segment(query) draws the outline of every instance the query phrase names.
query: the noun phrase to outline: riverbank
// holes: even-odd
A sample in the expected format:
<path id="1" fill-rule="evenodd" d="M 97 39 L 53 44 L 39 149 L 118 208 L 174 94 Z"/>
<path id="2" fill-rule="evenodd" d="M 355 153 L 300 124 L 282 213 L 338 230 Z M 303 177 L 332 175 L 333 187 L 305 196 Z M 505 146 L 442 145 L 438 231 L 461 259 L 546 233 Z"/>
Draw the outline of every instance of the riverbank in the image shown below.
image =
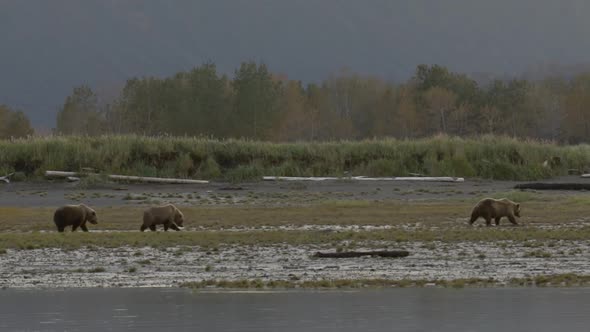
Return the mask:
<path id="1" fill-rule="evenodd" d="M 334 250 L 330 244 L 298 245 L 223 245 L 215 247 L 172 246 L 159 248 L 122 246 L 114 248 L 86 247 L 73 250 L 54 248 L 23 250 L 7 249 L 0 257 L 0 287 L 9 288 L 149 287 L 187 287 L 201 289 L 222 288 L 324 288 L 403 287 L 437 286 L 442 287 L 484 286 L 488 287 L 515 286 L 590 286 L 589 241 L 569 241 L 557 240 L 548 242 L 534 241 L 459 242 L 421 241 L 404 242 L 372 241 L 367 247 L 362 243 L 354 244 L 355 250 L 367 250 L 375 247 L 408 250 L 411 256 L 396 259 L 373 257 L 351 258 L 314 258 L 314 252 Z"/>
<path id="2" fill-rule="evenodd" d="M 330 181 L 323 183 L 260 182 L 237 185 L 214 183 L 202 186 L 109 185 L 82 189 L 73 183 L 10 183 L 0 193 L 0 288 L 157 287 L 185 287 L 199 289 L 247 288 L 252 289 L 279 288 L 436 287 L 577 286 L 588 285 L 590 270 L 590 194 L 582 191 L 523 191 L 511 189 L 519 182 L 505 181 L 472 180 L 462 183 L 411 183 Z M 500 226 L 485 227 L 482 219 L 470 227 L 467 219 L 472 207 L 480 198 L 487 197 L 509 197 L 522 204 L 522 217 L 516 227 L 503 220 Z M 90 233 L 57 233 L 51 219 L 56 206 L 83 202 L 96 208 L 99 218 L 99 225 L 89 225 Z M 142 211 L 149 205 L 176 203 L 186 215 L 185 231 L 180 232 L 139 232 Z M 374 257 L 336 259 L 312 257 L 318 251 L 399 250 L 409 250 L 410 256 L 398 259 Z M 551 181 L 573 181 L 575 178 L 559 178 Z"/>
<path id="3" fill-rule="evenodd" d="M 101 174 L 111 174 L 184 178 L 238 182 L 260 179 L 264 176 L 326 176 L 345 177 L 350 175 L 371 176 L 408 176 L 415 173 L 427 176 L 449 176 L 503 180 L 534 180 L 566 175 L 571 171 L 584 172 L 590 165 L 590 145 L 565 146 L 543 141 L 520 140 L 507 137 L 489 136 L 467 139 L 443 136 L 411 140 L 382 139 L 355 141 L 277 143 L 242 140 L 220 140 L 191 137 L 149 137 L 129 135 L 124 136 L 76 137 L 35 137 L 13 140 L 0 140 L 0 175 L 18 172 L 18 178 L 41 178 L 46 170 L 69 171 L 80 171 L 85 168 L 93 168 Z M 89 182 L 97 182 L 105 180 L 98 175 Z"/>

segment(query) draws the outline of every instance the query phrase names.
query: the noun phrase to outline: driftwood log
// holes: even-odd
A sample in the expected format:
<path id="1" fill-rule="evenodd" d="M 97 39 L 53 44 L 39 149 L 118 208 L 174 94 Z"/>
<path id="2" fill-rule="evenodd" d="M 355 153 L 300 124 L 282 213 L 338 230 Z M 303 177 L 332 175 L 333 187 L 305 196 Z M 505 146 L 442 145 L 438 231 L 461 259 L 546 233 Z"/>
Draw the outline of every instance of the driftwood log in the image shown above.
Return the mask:
<path id="1" fill-rule="evenodd" d="M 590 183 L 522 183 L 524 184 L 519 184 L 514 187 L 516 189 L 522 189 L 545 190 L 590 190 Z"/>
<path id="2" fill-rule="evenodd" d="M 351 258 L 365 256 L 375 256 L 393 258 L 407 257 L 409 254 L 409 252 L 404 250 L 396 250 L 392 251 L 367 251 L 359 252 L 355 251 L 337 252 L 331 252 L 327 253 L 317 252 L 313 257 L 322 258 Z"/>
<path id="3" fill-rule="evenodd" d="M 264 176 L 262 180 L 269 181 L 325 181 L 344 180 L 367 181 L 407 181 L 430 182 L 464 182 L 464 178 L 448 177 L 368 177 L 364 176 L 348 177 L 296 177 L 274 176 Z"/>
<path id="4" fill-rule="evenodd" d="M 2 181 L 6 183 L 10 183 L 10 179 L 14 174 L 15 173 L 11 173 L 5 176 L 0 177 L 0 181 Z"/>
<path id="5" fill-rule="evenodd" d="M 106 175 L 107 178 L 112 180 L 151 183 L 178 184 L 206 184 L 210 181 L 202 180 L 183 179 L 169 178 L 143 177 L 137 176 L 115 175 Z M 49 170 L 45 172 L 46 177 L 61 178 L 65 178 L 80 177 L 89 175 L 93 175 L 93 173 L 80 173 L 76 172 L 56 171 L 51 171 Z"/>

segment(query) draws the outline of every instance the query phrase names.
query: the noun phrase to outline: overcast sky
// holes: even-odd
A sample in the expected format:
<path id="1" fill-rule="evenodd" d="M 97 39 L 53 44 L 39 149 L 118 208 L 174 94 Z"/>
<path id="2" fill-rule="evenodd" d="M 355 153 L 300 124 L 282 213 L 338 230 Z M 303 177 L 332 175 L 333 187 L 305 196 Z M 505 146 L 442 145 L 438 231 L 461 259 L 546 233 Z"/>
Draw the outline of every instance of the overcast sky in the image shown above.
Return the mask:
<path id="1" fill-rule="evenodd" d="M 36 125 L 54 126 L 56 110 L 75 85 L 86 83 L 97 89 L 113 93 L 130 77 L 149 75 L 166 76 L 210 60 L 216 63 L 221 71 L 230 74 L 244 60 L 265 61 L 273 71 L 287 74 L 289 78 L 307 81 L 321 80 L 345 65 L 357 72 L 400 81 L 410 77 L 418 63 L 440 64 L 461 72 L 518 75 L 534 64 L 551 63 L 566 65 L 588 64 L 590 59 L 590 0 L 363 0 L 70 0 L 0 0 L 0 103 L 24 109 Z"/>

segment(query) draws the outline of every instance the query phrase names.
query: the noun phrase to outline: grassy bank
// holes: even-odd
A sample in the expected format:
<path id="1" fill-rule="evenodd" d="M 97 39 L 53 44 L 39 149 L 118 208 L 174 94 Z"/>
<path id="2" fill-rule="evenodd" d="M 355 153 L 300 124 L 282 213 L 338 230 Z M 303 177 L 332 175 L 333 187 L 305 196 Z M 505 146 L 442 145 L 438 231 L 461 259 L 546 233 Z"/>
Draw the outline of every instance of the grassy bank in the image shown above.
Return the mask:
<path id="1" fill-rule="evenodd" d="M 302 176 L 341 176 L 346 174 L 376 176 L 405 176 L 412 172 L 433 176 L 453 176 L 524 180 L 537 179 L 566 173 L 569 168 L 582 170 L 590 164 L 590 145 L 563 146 L 535 141 L 523 141 L 509 138 L 488 136 L 477 139 L 448 138 L 443 136 L 417 140 L 371 140 L 355 142 L 295 143 L 276 143 L 229 140 L 224 141 L 196 138 L 175 138 L 171 137 L 155 138 L 135 136 L 107 136 L 103 137 L 62 137 L 34 138 L 11 141 L 0 141 L 0 174 L 16 171 L 29 176 L 41 176 L 45 170 L 79 170 L 83 167 L 93 167 L 105 173 L 208 179 L 223 179 L 233 181 L 256 179 L 263 175 Z M 543 161 L 552 157 L 560 157 L 561 165 L 551 170 L 542 167 Z"/>
<path id="2" fill-rule="evenodd" d="M 291 231 L 274 230 L 266 231 L 207 231 L 142 233 L 138 232 L 94 233 L 0 233 L 0 249 L 30 249 L 51 248 L 74 249 L 88 246 L 112 248 L 127 246 L 132 247 L 151 247 L 162 248 L 182 245 L 187 246 L 197 246 L 205 248 L 216 248 L 223 245 L 280 245 L 284 244 L 297 245 L 322 245 L 329 244 L 336 248 L 343 243 L 370 243 L 375 241 L 398 242 L 431 242 L 436 241 L 454 243 L 458 242 L 531 241 L 549 242 L 563 240 L 587 240 L 590 236 L 590 226 L 550 229 L 530 228 L 473 228 L 469 227 L 449 229 L 426 228 L 414 230 L 394 229 L 367 231 L 342 231 L 336 232 L 295 230 Z"/>
<path id="3" fill-rule="evenodd" d="M 378 202 L 362 200 L 354 201 L 318 201 L 312 204 L 293 206 L 238 205 L 234 206 L 182 206 L 187 229 L 198 229 L 202 227 L 209 230 L 221 230 L 225 228 L 242 228 L 251 230 L 267 226 L 282 226 L 335 225 L 339 226 L 358 225 L 391 226 L 398 227 L 409 226 L 413 228 L 430 227 L 459 228 L 466 227 L 470 212 L 474 204 L 480 197 L 469 199 L 454 199 L 430 201 L 392 201 Z M 522 217 L 519 221 L 523 227 L 533 227 L 540 224 L 544 225 L 575 224 L 587 218 L 590 198 L 586 196 L 564 197 L 555 196 L 551 197 L 524 192 L 494 194 L 493 197 L 507 197 L 523 203 Z M 52 218 L 56 207 L 0 207 L 0 232 L 56 231 Z M 98 225 L 88 225 L 90 231 L 137 231 L 140 227 L 145 206 L 124 206 L 96 207 L 99 221 Z M 501 225 L 510 225 L 507 220 L 503 219 Z M 483 225 L 485 220 L 481 219 L 475 225 Z M 509 230 L 514 227 L 506 226 Z"/>

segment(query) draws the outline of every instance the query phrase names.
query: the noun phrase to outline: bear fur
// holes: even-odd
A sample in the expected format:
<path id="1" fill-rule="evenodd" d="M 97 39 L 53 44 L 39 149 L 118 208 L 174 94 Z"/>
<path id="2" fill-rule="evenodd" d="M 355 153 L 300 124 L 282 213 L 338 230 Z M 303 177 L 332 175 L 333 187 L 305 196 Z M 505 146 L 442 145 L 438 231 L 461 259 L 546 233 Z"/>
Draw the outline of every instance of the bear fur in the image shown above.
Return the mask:
<path id="1" fill-rule="evenodd" d="M 86 226 L 86 222 L 96 225 L 97 223 L 97 216 L 95 210 L 83 204 L 77 205 L 68 205 L 60 207 L 55 211 L 53 220 L 59 232 L 64 232 L 65 227 L 72 226 L 72 232 L 77 230 L 79 226 L 84 232 L 88 232 L 88 228 Z"/>
<path id="2" fill-rule="evenodd" d="M 471 215 L 470 224 L 472 225 L 479 217 L 483 217 L 486 221 L 487 226 L 491 226 L 491 220 L 494 219 L 496 225 L 499 225 L 501 217 L 507 217 L 513 225 L 519 225 L 516 221 L 515 216 L 520 218 L 520 204 L 511 201 L 505 198 L 499 199 L 487 198 L 478 202 L 473 209 Z"/>
<path id="3" fill-rule="evenodd" d="M 155 207 L 152 207 L 144 211 L 143 219 L 143 223 L 140 229 L 142 232 L 149 227 L 151 231 L 156 231 L 156 225 L 160 224 L 164 224 L 164 230 L 166 231 L 171 228 L 179 232 L 183 226 L 184 220 L 184 216 L 182 212 L 172 204 L 167 204 L 167 205 Z"/>

